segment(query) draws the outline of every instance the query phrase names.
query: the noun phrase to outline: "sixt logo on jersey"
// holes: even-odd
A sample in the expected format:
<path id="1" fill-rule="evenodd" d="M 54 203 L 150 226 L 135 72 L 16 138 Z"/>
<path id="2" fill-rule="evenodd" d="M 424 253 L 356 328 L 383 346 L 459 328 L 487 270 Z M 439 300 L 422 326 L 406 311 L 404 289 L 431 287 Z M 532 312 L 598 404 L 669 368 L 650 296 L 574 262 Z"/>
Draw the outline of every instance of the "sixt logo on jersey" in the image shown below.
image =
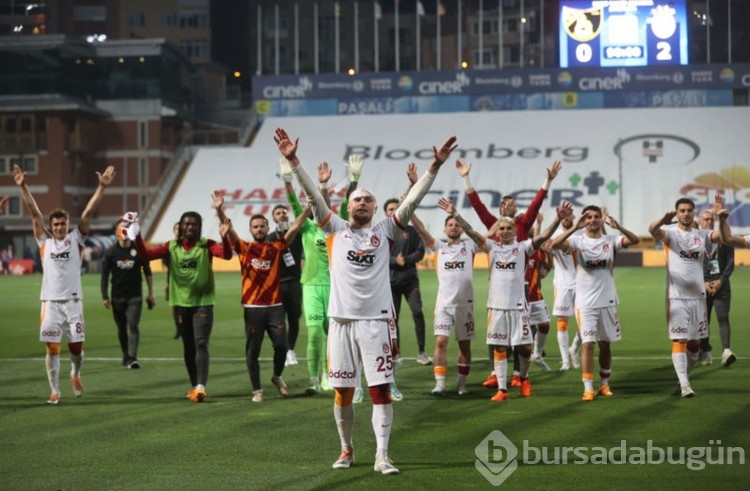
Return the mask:
<path id="1" fill-rule="evenodd" d="M 679 256 L 683 259 L 698 260 L 700 257 L 700 252 L 698 251 L 680 251 Z"/>
<path id="2" fill-rule="evenodd" d="M 608 265 L 608 261 L 604 259 L 596 259 L 594 260 L 589 260 L 585 261 L 585 265 L 586 269 L 607 269 Z"/>
<path id="3" fill-rule="evenodd" d="M 194 260 L 182 260 L 178 263 L 178 267 L 181 269 L 196 269 L 197 267 L 197 260 L 193 259 Z"/>
<path id="4" fill-rule="evenodd" d="M 516 268 L 516 263 L 514 262 L 503 262 L 499 261 L 494 264 L 494 269 L 501 270 L 505 270 L 514 271 Z"/>
<path id="5" fill-rule="evenodd" d="M 446 270 L 464 270 L 465 268 L 465 261 L 459 261 L 453 260 L 455 261 L 446 262 L 444 266 L 445 271 Z"/>
<path id="6" fill-rule="evenodd" d="M 272 262 L 269 260 L 260 260 L 254 257 L 251 261 L 251 265 L 254 269 L 265 270 L 269 270 L 271 267 Z"/>
<path id="7" fill-rule="evenodd" d="M 62 252 L 57 254 L 53 253 L 50 253 L 50 258 L 53 260 L 66 260 L 70 259 L 70 253 L 71 252 L 67 251 L 66 252 Z"/>
<path id="8" fill-rule="evenodd" d="M 370 266 L 374 264 L 375 255 L 357 251 L 351 250 L 347 252 L 347 259 L 351 264 L 357 265 Z"/>
<path id="9" fill-rule="evenodd" d="M 129 270 L 133 269 L 135 265 L 135 261 L 131 259 L 126 259 L 122 260 L 118 260 L 116 263 L 117 268 L 121 270 Z"/>

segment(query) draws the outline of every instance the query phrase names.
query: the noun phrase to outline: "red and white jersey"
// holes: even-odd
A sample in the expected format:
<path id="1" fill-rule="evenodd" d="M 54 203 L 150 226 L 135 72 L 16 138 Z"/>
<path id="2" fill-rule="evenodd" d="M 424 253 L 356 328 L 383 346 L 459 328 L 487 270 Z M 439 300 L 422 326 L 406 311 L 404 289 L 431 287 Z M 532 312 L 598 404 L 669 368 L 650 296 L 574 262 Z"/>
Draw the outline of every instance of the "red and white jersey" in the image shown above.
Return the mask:
<path id="1" fill-rule="evenodd" d="M 41 301 L 54 301 L 81 300 L 83 296 L 81 284 L 81 273 L 83 244 L 85 237 L 77 227 L 68 233 L 61 242 L 43 233 L 36 239 L 39 247 L 41 261 L 43 269 L 43 277 L 40 297 Z"/>
<path id="2" fill-rule="evenodd" d="M 527 305 L 524 284 L 525 267 L 527 255 L 531 254 L 535 251 L 531 238 L 520 242 L 515 241 L 511 244 L 505 245 L 499 242 L 488 242 L 489 253 L 490 285 L 487 304 L 488 308 L 503 310 L 520 310 L 525 309 Z"/>
<path id="3" fill-rule="evenodd" d="M 706 247 L 711 240 L 712 230 L 700 230 L 692 229 L 686 232 L 675 226 L 662 228 L 665 235 L 663 241 L 667 270 L 667 294 L 669 299 L 677 299 L 700 298 L 705 297 L 705 291 L 703 271 L 703 264 Z"/>
<path id="4" fill-rule="evenodd" d="M 328 222 L 321 225 L 327 241 L 331 285 L 328 314 L 331 318 L 352 320 L 373 319 L 390 319 L 394 317 L 393 302 L 391 293 L 389 268 L 391 243 L 396 234 L 403 233 L 392 217 L 384 219 L 365 229 L 354 229 L 345 221 L 331 212 Z"/>
<path id="5" fill-rule="evenodd" d="M 564 251 L 560 249 L 553 249 L 551 253 L 554 261 L 553 280 L 553 285 L 556 291 L 569 290 L 575 289 L 576 267 L 574 257 L 571 251 Z M 550 239 L 552 240 L 566 232 L 562 228 L 558 228 Z M 578 235 L 584 232 L 579 230 L 573 234 Z"/>
<path id="6" fill-rule="evenodd" d="M 446 242 L 437 240 L 429 246 L 430 250 L 436 253 L 436 266 L 439 285 L 436 304 L 436 308 L 462 306 L 473 304 L 474 297 L 473 292 L 473 259 L 478 250 L 476 244 L 471 240 L 463 239 L 457 244 L 450 245 Z"/>
<path id="7" fill-rule="evenodd" d="M 624 236 L 604 235 L 598 238 L 591 238 L 583 235 L 574 235 L 568 239 L 571 253 L 575 256 L 576 266 L 576 295 L 575 300 L 577 309 L 584 309 L 599 308 L 619 305 L 619 300 L 613 278 L 614 259 L 617 251 L 623 247 Z"/>

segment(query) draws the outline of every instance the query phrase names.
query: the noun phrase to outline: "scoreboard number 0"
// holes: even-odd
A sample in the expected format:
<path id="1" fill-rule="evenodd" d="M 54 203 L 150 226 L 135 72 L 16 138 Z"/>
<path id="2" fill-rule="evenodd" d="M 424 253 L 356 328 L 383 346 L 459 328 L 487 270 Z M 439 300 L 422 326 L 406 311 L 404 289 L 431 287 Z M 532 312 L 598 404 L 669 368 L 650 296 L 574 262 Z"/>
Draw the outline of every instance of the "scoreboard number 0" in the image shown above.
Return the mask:
<path id="1" fill-rule="evenodd" d="M 575 50 L 576 54 L 576 58 L 579 62 L 584 63 L 589 62 L 592 58 L 593 52 L 589 44 L 585 43 L 582 43 L 577 46 Z"/>

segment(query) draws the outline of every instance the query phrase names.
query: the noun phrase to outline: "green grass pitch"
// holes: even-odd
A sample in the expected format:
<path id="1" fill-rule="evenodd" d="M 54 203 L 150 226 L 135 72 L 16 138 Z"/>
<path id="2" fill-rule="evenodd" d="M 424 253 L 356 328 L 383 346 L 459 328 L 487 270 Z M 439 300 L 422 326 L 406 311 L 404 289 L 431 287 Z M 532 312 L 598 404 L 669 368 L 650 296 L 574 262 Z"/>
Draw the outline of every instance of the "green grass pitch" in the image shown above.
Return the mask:
<path id="1" fill-rule="evenodd" d="M 555 447 L 583 448 L 588 461 L 604 448 L 619 460 L 623 444 L 630 459 L 636 447 L 671 448 L 676 460 L 681 447 L 696 452 L 708 446 L 710 462 L 728 458 L 729 446 L 750 452 L 749 402 L 750 350 L 750 269 L 738 267 L 733 277 L 732 346 L 739 359 L 731 368 L 721 368 L 718 329 L 712 322 L 713 366 L 695 368 L 691 376 L 696 398 L 679 398 L 665 326 L 663 269 L 616 268 L 623 341 L 613 346 L 612 398 L 582 404 L 580 370 L 560 372 L 554 324 L 546 345 L 549 374 L 532 367 L 533 397 L 524 399 L 513 389 L 509 400 L 498 405 L 489 401 L 492 393 L 479 385 L 489 371 L 485 341 L 484 304 L 487 288 L 486 271 L 476 271 L 477 328 L 469 396 L 432 397 L 429 393 L 434 384 L 432 368 L 415 364 L 416 346 L 408 306 L 402 306 L 401 348 L 406 360 L 396 375 L 405 400 L 395 404 L 390 454 L 402 474 L 385 477 L 372 471 L 375 447 L 369 400 L 356 407 L 355 450 L 357 465 L 345 471 L 329 468 L 340 449 L 332 413 L 332 393 L 305 398 L 307 375 L 305 361 L 283 373 L 294 395 L 283 401 L 271 386 L 270 341 L 265 340 L 261 368 L 267 396 L 263 404 L 250 403 L 251 388 L 245 365 L 239 273 L 219 273 L 207 403 L 194 405 L 184 398 L 189 386 L 168 308 L 161 298 L 153 311 L 143 310 L 140 370 L 122 369 L 112 314 L 101 306 L 98 275 L 85 275 L 86 357 L 82 373 L 86 394 L 76 400 L 67 382 L 62 383 L 63 397 L 58 407 L 45 405 L 49 390 L 44 372 L 43 345 L 38 342 L 39 289 L 41 276 L 0 277 L 0 431 L 0 481 L 3 489 L 354 489 L 493 489 L 479 469 L 476 448 L 496 429 L 518 448 L 517 467 L 500 486 L 505 489 L 715 489 L 741 486 L 749 474 L 734 452 L 734 464 L 707 463 L 697 452 L 692 467 L 685 463 L 584 463 L 571 452 L 567 464 L 531 463 L 541 455 L 528 448 L 545 449 L 547 460 L 554 458 Z M 429 340 L 436 285 L 434 271 L 422 271 L 421 277 Z M 448 388 L 455 387 L 455 340 L 449 343 Z M 296 352 L 305 357 L 306 330 L 302 327 Z M 494 461 L 502 463 L 508 452 L 495 447 Z M 551 281 L 545 281 L 545 295 L 551 308 Z M 157 274 L 155 281 L 158 294 L 165 279 Z M 70 363 L 63 355 L 62 372 L 66 374 Z M 655 449 L 649 459 L 659 459 Z"/>

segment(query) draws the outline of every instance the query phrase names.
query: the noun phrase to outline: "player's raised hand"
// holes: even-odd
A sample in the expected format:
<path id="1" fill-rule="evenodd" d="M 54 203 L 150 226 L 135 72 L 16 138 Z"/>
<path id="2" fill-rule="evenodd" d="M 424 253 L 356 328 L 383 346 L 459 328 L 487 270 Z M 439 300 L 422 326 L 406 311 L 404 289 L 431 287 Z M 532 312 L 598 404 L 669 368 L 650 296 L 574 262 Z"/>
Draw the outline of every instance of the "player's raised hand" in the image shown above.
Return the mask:
<path id="1" fill-rule="evenodd" d="M 327 184 L 330 179 L 332 175 L 332 170 L 327 162 L 323 161 L 324 162 L 319 163 L 317 168 L 318 180 L 319 184 Z"/>
<path id="2" fill-rule="evenodd" d="M 20 167 L 16 164 L 14 164 L 13 169 L 13 174 L 15 183 L 19 186 L 24 186 L 25 182 L 26 173 L 22 171 Z"/>
<path id="3" fill-rule="evenodd" d="M 364 158 L 359 155 L 353 154 L 348 157 L 347 169 L 349 173 L 350 178 L 350 182 L 359 182 L 361 175 L 362 170 L 364 163 Z"/>
<path id="4" fill-rule="evenodd" d="M 660 221 L 661 225 L 669 225 L 675 223 L 674 219 L 676 215 L 676 211 L 672 210 L 667 212 L 662 216 L 662 217 Z"/>
<path id="5" fill-rule="evenodd" d="M 465 176 L 469 175 L 471 168 L 472 164 L 467 162 L 462 159 L 457 159 L 455 165 L 457 171 L 461 177 L 465 177 Z"/>
<path id="6" fill-rule="evenodd" d="M 456 213 L 456 209 L 454 203 L 449 199 L 442 197 L 438 199 L 438 206 L 449 214 L 454 216 Z"/>
<path id="7" fill-rule="evenodd" d="M 561 221 L 573 216 L 573 208 L 571 202 L 564 201 L 557 207 L 556 212 L 558 217 Z M 541 225 L 542 221 L 538 218 L 542 215 L 540 212 L 537 219 L 539 224 Z"/>
<path id="8" fill-rule="evenodd" d="M 97 170 L 96 174 L 99 180 L 99 184 L 104 187 L 107 187 L 111 185 L 113 181 L 116 174 L 114 166 L 110 165 L 105 169 L 104 173 L 99 173 Z"/>
<path id="9" fill-rule="evenodd" d="M 224 192 L 219 190 L 214 190 L 212 194 L 211 193 L 212 207 L 217 210 L 222 208 L 224 204 Z"/>
<path id="10" fill-rule="evenodd" d="M 418 179 L 417 168 L 417 167 L 416 163 L 412 162 L 410 162 L 407 167 L 407 176 L 409 180 L 412 185 L 416 183 Z"/>
<path id="11" fill-rule="evenodd" d="M 225 237 L 232 227 L 232 223 L 230 219 L 226 217 L 226 219 L 222 221 L 219 227 L 219 231 L 221 238 Z"/>
<path id="12" fill-rule="evenodd" d="M 720 194 L 716 194 L 715 196 L 714 205 L 712 212 L 713 216 L 717 216 L 720 211 L 725 208 L 723 198 Z"/>
<path id="13" fill-rule="evenodd" d="M 281 128 L 277 128 L 275 131 L 274 139 L 281 154 L 289 160 L 294 160 L 296 156 L 296 152 L 298 147 L 299 138 L 296 138 L 293 143 L 285 130 Z"/>
<path id="14" fill-rule="evenodd" d="M 433 147 L 434 158 L 438 165 L 442 165 L 448 158 L 454 149 L 458 148 L 456 142 L 458 137 L 454 136 L 450 136 L 439 148 Z"/>
<path id="15" fill-rule="evenodd" d="M 558 174 L 562 167 L 561 161 L 557 160 L 555 161 L 554 161 L 551 167 L 547 169 L 547 175 L 549 180 L 552 181 Z"/>

